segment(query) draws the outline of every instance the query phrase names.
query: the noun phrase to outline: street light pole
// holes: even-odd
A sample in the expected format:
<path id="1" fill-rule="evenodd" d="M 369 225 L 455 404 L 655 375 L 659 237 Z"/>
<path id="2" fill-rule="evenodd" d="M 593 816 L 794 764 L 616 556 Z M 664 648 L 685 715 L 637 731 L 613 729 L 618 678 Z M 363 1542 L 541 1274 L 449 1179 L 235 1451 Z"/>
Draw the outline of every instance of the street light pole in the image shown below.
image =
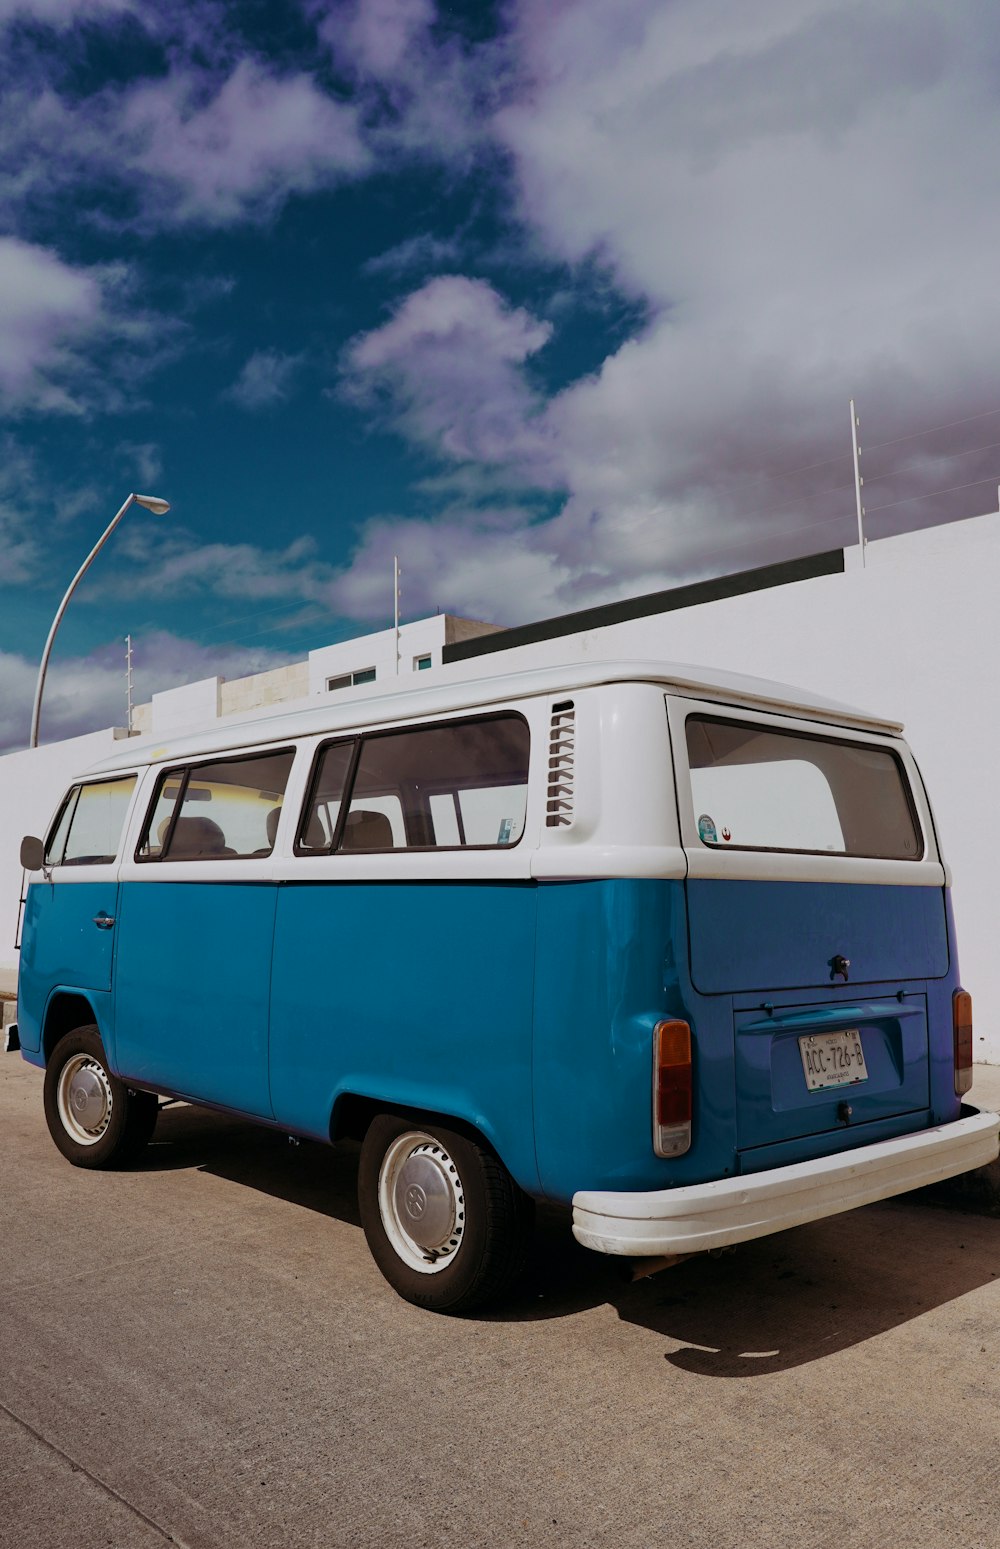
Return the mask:
<path id="1" fill-rule="evenodd" d="M 169 503 L 162 498 L 131 493 L 121 507 L 85 560 L 71 582 L 58 609 L 49 632 L 42 655 L 37 683 L 32 715 L 30 747 L 38 747 L 38 741 L 41 703 L 48 663 L 57 631 L 73 592 L 95 558 L 133 503 L 141 505 L 153 514 L 162 515 L 169 511 Z"/>

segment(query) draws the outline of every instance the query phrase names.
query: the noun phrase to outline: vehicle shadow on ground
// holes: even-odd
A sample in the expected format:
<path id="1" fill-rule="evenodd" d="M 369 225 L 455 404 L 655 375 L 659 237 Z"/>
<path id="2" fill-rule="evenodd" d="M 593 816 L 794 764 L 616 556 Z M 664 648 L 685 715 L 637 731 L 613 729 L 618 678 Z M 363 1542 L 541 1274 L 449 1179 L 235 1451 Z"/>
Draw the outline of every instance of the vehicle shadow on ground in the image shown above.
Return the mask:
<path id="1" fill-rule="evenodd" d="M 630 1283 L 630 1264 L 585 1250 L 571 1237 L 569 1209 L 539 1206 L 530 1265 L 504 1305 L 472 1317 L 489 1323 L 552 1320 L 611 1304 L 621 1319 L 667 1340 L 666 1363 L 699 1376 L 753 1378 L 814 1362 L 873 1338 L 1000 1279 L 1000 1220 L 967 1212 L 927 1194 L 872 1206 L 743 1245 L 717 1256 L 699 1256 L 648 1278 Z M 355 1226 L 360 1226 L 356 1200 L 357 1147 L 334 1150 L 312 1142 L 290 1145 L 285 1134 L 195 1107 L 180 1105 L 162 1110 L 153 1142 L 140 1165 L 145 1171 L 192 1167 Z M 358 1253 L 368 1251 L 359 1232 Z"/>
<path id="2" fill-rule="evenodd" d="M 160 1109 L 153 1140 L 137 1163 L 137 1170 L 164 1171 L 194 1168 L 311 1210 L 317 1214 L 361 1227 L 357 1206 L 357 1147 L 333 1148 L 309 1141 L 292 1142 L 286 1133 L 203 1108 L 180 1103 Z"/>
<path id="3" fill-rule="evenodd" d="M 1000 1226 L 996 1221 L 919 1201 L 896 1199 L 746 1244 L 716 1258 L 697 1258 L 635 1286 L 615 1302 L 620 1317 L 663 1336 L 680 1347 L 665 1352 L 664 1359 L 676 1368 L 698 1375 L 725 1378 L 763 1376 L 820 1360 L 876 1337 L 990 1284 L 1000 1276 Z"/>

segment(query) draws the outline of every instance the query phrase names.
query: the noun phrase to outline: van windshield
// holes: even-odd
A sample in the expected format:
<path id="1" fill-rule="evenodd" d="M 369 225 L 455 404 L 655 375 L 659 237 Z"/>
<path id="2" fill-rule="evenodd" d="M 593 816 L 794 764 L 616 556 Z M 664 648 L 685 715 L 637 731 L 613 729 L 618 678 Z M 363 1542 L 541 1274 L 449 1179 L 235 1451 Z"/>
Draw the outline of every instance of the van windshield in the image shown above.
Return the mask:
<path id="1" fill-rule="evenodd" d="M 874 858 L 918 860 L 924 852 L 902 763 L 892 751 L 859 743 L 692 715 L 685 724 L 695 821 L 700 842 L 712 849 L 750 849 L 838 854 Z"/>

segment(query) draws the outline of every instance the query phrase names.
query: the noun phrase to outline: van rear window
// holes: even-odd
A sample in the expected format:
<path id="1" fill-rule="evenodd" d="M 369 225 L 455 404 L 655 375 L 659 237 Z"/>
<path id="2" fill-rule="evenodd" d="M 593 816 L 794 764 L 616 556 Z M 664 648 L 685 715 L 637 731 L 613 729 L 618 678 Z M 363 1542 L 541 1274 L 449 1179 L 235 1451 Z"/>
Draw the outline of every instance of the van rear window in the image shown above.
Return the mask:
<path id="1" fill-rule="evenodd" d="M 923 847 L 903 766 L 892 751 L 860 743 L 701 716 L 689 716 L 685 726 L 695 820 L 700 842 L 710 848 L 827 853 L 873 858 L 919 860 Z"/>

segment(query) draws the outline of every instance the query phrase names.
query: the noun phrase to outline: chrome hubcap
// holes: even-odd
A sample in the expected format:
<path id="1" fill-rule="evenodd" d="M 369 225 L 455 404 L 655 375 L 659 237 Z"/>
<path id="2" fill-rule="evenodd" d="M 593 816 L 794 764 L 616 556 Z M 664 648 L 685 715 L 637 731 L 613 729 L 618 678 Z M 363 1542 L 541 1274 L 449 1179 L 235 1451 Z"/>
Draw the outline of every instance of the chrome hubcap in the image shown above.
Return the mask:
<path id="1" fill-rule="evenodd" d="M 60 1075 L 57 1094 L 58 1111 L 64 1128 L 80 1144 L 95 1144 L 106 1131 L 111 1117 L 113 1100 L 109 1079 L 103 1067 L 89 1055 L 79 1054 L 69 1060 Z"/>
<path id="2" fill-rule="evenodd" d="M 397 1215 L 411 1239 L 423 1249 L 438 1250 L 450 1240 L 456 1221 L 455 1197 L 442 1161 L 448 1161 L 444 1153 L 437 1155 L 424 1149 L 410 1154 L 398 1169 L 394 1189 L 394 1204 Z"/>
<path id="3" fill-rule="evenodd" d="M 407 1132 L 391 1144 L 383 1160 L 379 1178 L 379 1203 L 383 1224 L 394 1250 L 406 1264 L 423 1273 L 437 1273 L 452 1261 L 460 1248 L 465 1228 L 465 1202 L 463 1186 L 455 1162 L 434 1138 L 421 1132 Z"/>

